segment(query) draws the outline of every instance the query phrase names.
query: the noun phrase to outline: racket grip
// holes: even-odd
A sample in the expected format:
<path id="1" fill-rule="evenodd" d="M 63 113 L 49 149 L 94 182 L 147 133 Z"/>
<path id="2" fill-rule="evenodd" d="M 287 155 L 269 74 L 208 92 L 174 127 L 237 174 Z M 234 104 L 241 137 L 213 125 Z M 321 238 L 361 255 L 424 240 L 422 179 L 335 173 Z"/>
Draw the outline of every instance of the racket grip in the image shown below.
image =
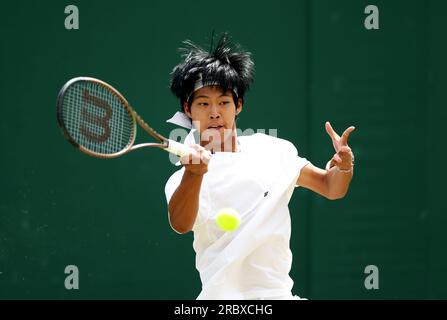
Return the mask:
<path id="1" fill-rule="evenodd" d="M 195 152 L 195 150 L 181 143 L 169 139 L 168 142 L 168 147 L 165 148 L 165 150 L 178 156 L 183 157 L 183 156 L 191 154 Z"/>

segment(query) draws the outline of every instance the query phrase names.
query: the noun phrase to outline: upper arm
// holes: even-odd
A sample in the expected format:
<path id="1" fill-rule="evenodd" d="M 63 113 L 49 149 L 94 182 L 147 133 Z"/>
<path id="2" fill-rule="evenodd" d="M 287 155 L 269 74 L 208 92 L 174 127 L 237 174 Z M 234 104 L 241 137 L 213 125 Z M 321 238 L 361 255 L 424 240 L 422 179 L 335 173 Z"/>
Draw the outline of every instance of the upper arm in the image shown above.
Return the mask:
<path id="1" fill-rule="evenodd" d="M 296 185 L 302 186 L 315 192 L 327 198 L 328 198 L 329 194 L 328 186 L 326 180 L 327 171 L 319 168 L 315 166 L 310 163 L 306 164 L 301 170 L 300 174 L 296 182 Z"/>

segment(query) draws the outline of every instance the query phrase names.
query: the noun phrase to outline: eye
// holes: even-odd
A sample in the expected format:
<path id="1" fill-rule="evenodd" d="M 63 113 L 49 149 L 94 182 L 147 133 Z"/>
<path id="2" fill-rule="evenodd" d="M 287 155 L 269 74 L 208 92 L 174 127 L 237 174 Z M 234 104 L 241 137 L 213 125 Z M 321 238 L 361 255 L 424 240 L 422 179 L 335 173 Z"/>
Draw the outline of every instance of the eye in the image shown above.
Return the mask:
<path id="1" fill-rule="evenodd" d="M 224 101 L 220 103 L 222 104 L 226 105 L 224 104 L 228 104 L 231 102 L 227 101 Z"/>
<path id="2" fill-rule="evenodd" d="M 201 106 L 206 106 L 209 104 L 206 102 L 199 102 L 198 105 Z"/>

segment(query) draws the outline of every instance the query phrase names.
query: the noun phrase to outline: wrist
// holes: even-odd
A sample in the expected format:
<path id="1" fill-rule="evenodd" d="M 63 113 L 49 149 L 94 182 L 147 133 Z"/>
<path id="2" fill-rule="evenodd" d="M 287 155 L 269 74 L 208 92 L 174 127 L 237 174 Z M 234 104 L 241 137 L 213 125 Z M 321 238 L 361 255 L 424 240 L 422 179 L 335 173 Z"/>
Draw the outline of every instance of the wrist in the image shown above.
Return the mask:
<path id="1" fill-rule="evenodd" d="M 199 179 L 199 178 L 202 179 L 204 174 L 207 172 L 207 168 L 203 169 L 204 168 L 200 168 L 192 167 L 192 165 L 186 165 L 185 168 L 185 174 L 192 178 Z"/>

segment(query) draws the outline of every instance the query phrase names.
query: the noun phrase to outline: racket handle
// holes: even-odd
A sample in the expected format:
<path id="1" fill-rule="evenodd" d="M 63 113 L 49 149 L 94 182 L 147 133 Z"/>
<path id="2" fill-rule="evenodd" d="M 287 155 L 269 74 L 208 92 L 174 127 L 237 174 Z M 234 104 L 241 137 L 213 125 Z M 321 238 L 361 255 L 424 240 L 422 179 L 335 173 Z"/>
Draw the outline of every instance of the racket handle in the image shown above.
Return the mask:
<path id="1" fill-rule="evenodd" d="M 181 157 L 191 154 L 195 152 L 195 150 L 181 143 L 169 139 L 168 142 L 168 146 L 164 149 L 167 151 Z"/>

